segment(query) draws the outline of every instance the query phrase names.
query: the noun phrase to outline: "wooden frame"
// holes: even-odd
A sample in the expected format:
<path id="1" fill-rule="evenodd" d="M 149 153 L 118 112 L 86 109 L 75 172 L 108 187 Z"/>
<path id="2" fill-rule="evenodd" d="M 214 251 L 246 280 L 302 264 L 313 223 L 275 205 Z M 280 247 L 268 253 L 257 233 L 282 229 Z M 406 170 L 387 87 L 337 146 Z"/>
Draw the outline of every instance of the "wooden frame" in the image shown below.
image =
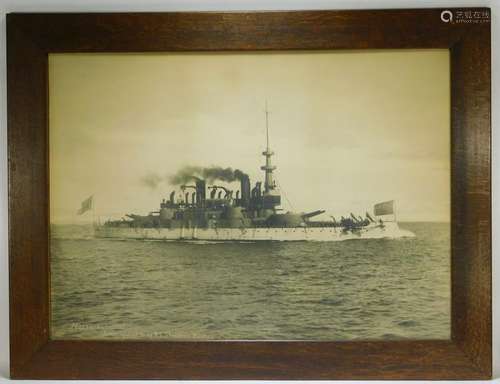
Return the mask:
<path id="1" fill-rule="evenodd" d="M 8 46 L 8 102 L 9 212 L 11 376 L 18 379 L 135 379 L 140 378 L 187 379 L 487 379 L 491 377 L 491 257 L 490 150 L 490 34 L 489 9 L 451 9 L 443 15 L 443 9 L 400 10 L 213 13 L 57 14 L 9 14 L 7 18 Z M 238 50 L 385 49 L 391 48 L 446 48 L 451 50 L 452 194 L 452 336 L 450 341 L 301 342 L 171 342 L 51 341 L 49 334 L 50 300 L 48 154 L 48 52 L 140 52 Z"/>

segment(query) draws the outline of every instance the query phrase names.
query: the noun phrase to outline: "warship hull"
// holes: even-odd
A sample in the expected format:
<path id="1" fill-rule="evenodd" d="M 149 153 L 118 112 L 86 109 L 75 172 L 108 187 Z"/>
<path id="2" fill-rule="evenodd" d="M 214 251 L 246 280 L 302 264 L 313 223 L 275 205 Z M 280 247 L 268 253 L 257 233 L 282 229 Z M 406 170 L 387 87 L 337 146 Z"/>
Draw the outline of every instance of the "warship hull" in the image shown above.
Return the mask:
<path id="1" fill-rule="evenodd" d="M 265 241 L 339 241 L 357 239 L 370 239 L 414 237 L 413 233 L 399 228 L 397 222 L 385 222 L 383 226 L 375 225 L 367 226 L 355 231 L 345 230 L 340 227 L 323 227 L 271 228 L 185 228 L 124 228 L 105 226 L 95 226 L 95 236 L 99 238 L 150 240 L 179 241 Z"/>

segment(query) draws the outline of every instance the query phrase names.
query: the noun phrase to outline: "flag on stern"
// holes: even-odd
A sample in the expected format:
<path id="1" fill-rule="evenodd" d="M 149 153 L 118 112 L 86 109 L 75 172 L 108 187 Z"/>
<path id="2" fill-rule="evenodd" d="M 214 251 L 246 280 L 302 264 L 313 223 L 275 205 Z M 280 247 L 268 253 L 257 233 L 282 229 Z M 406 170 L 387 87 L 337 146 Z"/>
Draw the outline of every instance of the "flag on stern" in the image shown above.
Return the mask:
<path id="1" fill-rule="evenodd" d="M 81 203 L 81 207 L 77 212 L 78 215 L 82 215 L 84 213 L 92 209 L 93 205 L 93 195 L 86 199 Z"/>
<path id="2" fill-rule="evenodd" d="M 376 216 L 389 215 L 394 214 L 394 199 L 390 201 L 382 202 L 374 205 L 374 213 Z"/>

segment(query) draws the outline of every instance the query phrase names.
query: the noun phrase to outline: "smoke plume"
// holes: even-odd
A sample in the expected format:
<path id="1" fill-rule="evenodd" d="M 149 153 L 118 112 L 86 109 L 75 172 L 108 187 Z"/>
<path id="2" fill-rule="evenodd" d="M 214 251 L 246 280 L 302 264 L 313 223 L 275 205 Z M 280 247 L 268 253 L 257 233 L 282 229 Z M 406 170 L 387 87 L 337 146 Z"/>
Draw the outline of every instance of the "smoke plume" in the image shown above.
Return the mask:
<path id="1" fill-rule="evenodd" d="M 217 166 L 208 167 L 186 166 L 170 177 L 169 182 L 174 185 L 184 184 L 197 179 L 204 179 L 211 183 L 215 181 L 232 182 L 249 176 L 245 173 L 238 169 L 233 170 L 233 169 L 229 167 L 225 168 Z"/>
<path id="2" fill-rule="evenodd" d="M 158 175 L 154 173 L 150 173 L 141 178 L 140 183 L 141 181 L 141 184 L 147 187 L 152 189 L 156 189 L 163 179 Z"/>

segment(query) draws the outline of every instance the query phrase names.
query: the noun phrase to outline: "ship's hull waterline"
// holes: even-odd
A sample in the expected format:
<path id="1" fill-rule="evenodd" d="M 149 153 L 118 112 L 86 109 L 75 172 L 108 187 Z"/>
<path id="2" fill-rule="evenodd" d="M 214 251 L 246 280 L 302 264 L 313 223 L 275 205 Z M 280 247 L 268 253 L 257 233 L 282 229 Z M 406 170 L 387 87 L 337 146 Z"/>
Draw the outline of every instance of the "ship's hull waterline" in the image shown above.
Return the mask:
<path id="1" fill-rule="evenodd" d="M 125 228 L 105 226 L 96 226 L 94 235 L 99 238 L 126 239 L 149 240 L 182 241 L 302 241 L 338 241 L 358 239 L 370 239 L 414 237 L 414 233 L 399 228 L 397 222 L 386 222 L 383 226 L 379 225 L 368 226 L 356 231 L 347 231 L 337 227 L 308 227 L 286 228 L 174 228 Z"/>

